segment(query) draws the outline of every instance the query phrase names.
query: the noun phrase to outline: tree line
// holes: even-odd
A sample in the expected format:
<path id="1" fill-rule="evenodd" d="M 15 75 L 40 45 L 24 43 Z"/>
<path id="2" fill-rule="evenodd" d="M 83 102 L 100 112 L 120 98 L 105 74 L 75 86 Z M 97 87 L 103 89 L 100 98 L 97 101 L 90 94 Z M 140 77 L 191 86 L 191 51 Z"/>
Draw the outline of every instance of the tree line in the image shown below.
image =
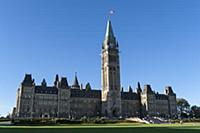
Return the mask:
<path id="1" fill-rule="evenodd" d="M 181 118 L 200 118 L 200 106 L 194 105 L 191 106 L 187 100 L 183 98 L 178 98 L 177 101 L 177 105 L 178 117 Z"/>

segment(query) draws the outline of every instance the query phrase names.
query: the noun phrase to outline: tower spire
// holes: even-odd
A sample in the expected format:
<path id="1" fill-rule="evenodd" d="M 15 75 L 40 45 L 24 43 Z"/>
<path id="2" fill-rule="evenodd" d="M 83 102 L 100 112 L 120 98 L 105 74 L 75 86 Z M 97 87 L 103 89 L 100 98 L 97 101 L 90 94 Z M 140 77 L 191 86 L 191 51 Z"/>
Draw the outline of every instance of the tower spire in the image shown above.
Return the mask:
<path id="1" fill-rule="evenodd" d="M 120 74 L 119 53 L 118 44 L 114 35 L 111 23 L 110 19 L 109 21 L 108 19 L 107 24 L 105 38 L 102 49 L 102 87 L 102 100 L 105 105 L 104 105 L 102 114 L 106 115 L 110 117 L 114 117 L 122 115 L 121 114 L 121 93 L 120 88 L 121 90 L 120 81 Z"/>
<path id="2" fill-rule="evenodd" d="M 106 33 L 105 38 L 114 38 L 114 35 L 111 22 L 112 21 L 108 20 L 107 23 Z"/>
<path id="3" fill-rule="evenodd" d="M 118 42 L 116 40 L 113 30 L 112 25 L 110 20 L 108 20 L 107 23 L 106 32 L 105 37 L 102 48 L 105 49 L 111 46 L 113 48 L 118 48 Z"/>

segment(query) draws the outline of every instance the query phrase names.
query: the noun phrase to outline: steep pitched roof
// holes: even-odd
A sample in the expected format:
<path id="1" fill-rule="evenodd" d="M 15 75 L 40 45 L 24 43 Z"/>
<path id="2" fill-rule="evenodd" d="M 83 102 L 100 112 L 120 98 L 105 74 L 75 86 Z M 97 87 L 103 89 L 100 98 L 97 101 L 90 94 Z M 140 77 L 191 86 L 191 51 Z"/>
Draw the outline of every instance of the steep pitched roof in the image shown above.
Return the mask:
<path id="1" fill-rule="evenodd" d="M 68 85 L 67 78 L 66 77 L 62 77 L 60 83 L 60 88 L 66 89 L 70 87 Z"/>
<path id="2" fill-rule="evenodd" d="M 106 31 L 105 38 L 103 44 L 103 48 L 107 48 L 105 47 L 110 45 L 111 43 L 112 45 L 113 46 L 118 47 L 118 42 L 117 42 L 115 37 L 114 34 L 112 27 L 112 25 L 110 20 L 108 20 L 107 23 Z"/>
<path id="3" fill-rule="evenodd" d="M 107 25 L 105 37 L 108 38 L 106 37 L 110 38 L 114 38 L 114 35 L 111 22 L 109 19 L 107 22 Z"/>
<path id="4" fill-rule="evenodd" d="M 34 79 L 32 79 L 32 75 L 30 74 L 25 74 L 24 80 L 22 81 L 22 85 L 27 86 L 32 86 L 34 82 Z"/>
<path id="5" fill-rule="evenodd" d="M 80 88 L 79 82 L 78 81 L 76 73 L 75 76 L 74 82 L 72 86 L 72 88 Z"/>
<path id="6" fill-rule="evenodd" d="M 172 87 L 170 86 L 166 86 L 165 89 L 165 94 L 168 95 L 176 95 L 173 91 Z"/>

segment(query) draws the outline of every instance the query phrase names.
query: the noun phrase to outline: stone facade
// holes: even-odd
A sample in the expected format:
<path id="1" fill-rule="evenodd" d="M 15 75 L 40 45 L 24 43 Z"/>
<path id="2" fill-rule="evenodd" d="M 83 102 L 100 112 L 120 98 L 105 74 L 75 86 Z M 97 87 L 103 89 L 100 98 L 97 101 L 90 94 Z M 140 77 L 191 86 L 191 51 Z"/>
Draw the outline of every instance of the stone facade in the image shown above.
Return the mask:
<path id="1" fill-rule="evenodd" d="M 117 41 L 114 35 L 110 20 L 108 21 L 105 39 L 102 46 L 102 67 L 102 90 L 96 90 L 91 88 L 89 84 L 84 89 L 79 83 L 76 75 L 73 85 L 68 85 L 67 78 L 63 77 L 59 78 L 56 74 L 54 85 L 48 86 L 44 78 L 41 85 L 36 85 L 33 78 L 31 74 L 26 74 L 24 79 L 20 85 L 19 89 L 17 91 L 17 102 L 16 106 L 13 111 L 13 117 L 18 118 L 70 118 L 77 119 L 85 116 L 87 117 L 106 116 L 111 118 L 114 117 L 134 117 L 157 116 L 176 116 L 177 112 L 176 101 L 176 95 L 170 86 L 166 86 L 164 94 L 160 94 L 153 91 L 150 85 L 144 85 L 144 89 L 142 90 L 139 83 L 138 84 L 135 93 L 130 86 L 129 91 L 125 92 L 121 89 L 120 78 L 119 46 Z"/>
<path id="2" fill-rule="evenodd" d="M 169 86 L 165 88 L 165 94 L 161 94 L 153 92 L 150 85 L 146 85 L 144 86 L 144 90 L 141 94 L 141 101 L 142 105 L 141 105 L 143 109 L 142 111 L 142 115 L 144 116 L 148 115 L 153 116 L 176 116 L 177 112 L 176 101 L 176 94 L 173 92 L 171 87 Z M 169 89 L 170 91 L 170 92 L 168 91 Z"/>

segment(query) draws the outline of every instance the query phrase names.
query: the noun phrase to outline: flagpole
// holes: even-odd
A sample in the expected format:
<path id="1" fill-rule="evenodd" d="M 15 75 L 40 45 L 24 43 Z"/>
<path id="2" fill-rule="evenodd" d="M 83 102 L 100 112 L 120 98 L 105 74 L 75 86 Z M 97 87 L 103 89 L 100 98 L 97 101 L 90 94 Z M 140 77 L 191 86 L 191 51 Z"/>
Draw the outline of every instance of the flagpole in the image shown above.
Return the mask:
<path id="1" fill-rule="evenodd" d="M 111 20 L 111 16 L 116 12 L 114 10 L 110 10 L 108 16 L 108 20 Z"/>

